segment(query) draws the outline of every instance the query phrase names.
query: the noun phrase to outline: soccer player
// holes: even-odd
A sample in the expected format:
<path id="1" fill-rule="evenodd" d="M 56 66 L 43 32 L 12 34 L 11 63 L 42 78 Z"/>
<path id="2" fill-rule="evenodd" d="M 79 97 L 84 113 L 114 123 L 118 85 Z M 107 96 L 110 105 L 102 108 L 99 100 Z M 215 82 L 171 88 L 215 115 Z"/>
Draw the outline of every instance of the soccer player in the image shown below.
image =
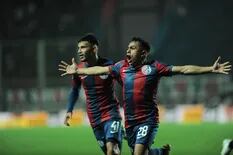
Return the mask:
<path id="1" fill-rule="evenodd" d="M 221 150 L 221 155 L 230 155 L 230 153 L 233 148 L 233 139 L 226 139 L 223 141 L 222 152 Z"/>
<path id="2" fill-rule="evenodd" d="M 82 75 L 77 75 L 73 75 L 73 86 L 69 98 L 68 108 L 64 123 L 65 125 L 69 126 L 69 120 L 71 119 L 74 106 L 79 96 L 80 88 L 82 84 L 85 91 L 86 99 L 86 105 L 88 117 L 95 136 L 104 154 L 109 155 L 120 155 L 121 151 L 122 139 L 121 116 L 119 110 L 119 103 L 114 94 L 113 89 L 114 82 L 112 76 L 108 75 L 81 76 Z M 98 56 L 98 47 L 99 43 L 95 36 L 91 34 L 87 34 L 81 38 L 78 42 L 78 53 L 81 63 L 79 64 L 73 63 L 73 67 L 83 68 L 87 68 L 93 66 L 106 66 L 113 65 L 112 61 Z M 74 62 L 74 58 L 71 60 Z"/>
<path id="3" fill-rule="evenodd" d="M 169 154 L 170 145 L 166 145 L 161 149 L 151 149 L 150 147 L 157 132 L 159 124 L 159 117 L 158 108 L 157 104 L 156 99 L 157 90 L 160 78 L 164 76 L 169 76 L 177 74 L 181 74 L 186 75 L 190 74 L 217 73 L 227 74 L 231 69 L 231 65 L 227 62 L 220 64 L 220 56 L 212 66 L 205 67 L 199 66 L 190 65 L 178 66 L 167 65 L 155 60 L 148 62 L 147 59 L 150 50 L 150 46 L 147 42 L 140 38 L 134 37 L 129 43 L 128 48 L 126 54 L 126 59 L 118 62 L 115 65 L 103 67 L 98 66 L 86 69 L 75 67 L 64 62 L 58 70 L 64 71 L 63 76 L 69 74 L 88 75 L 111 74 L 115 78 L 121 79 L 123 90 L 123 103 L 125 119 L 125 125 L 128 144 L 132 150 L 132 154 L 137 155 L 142 155 Z"/>

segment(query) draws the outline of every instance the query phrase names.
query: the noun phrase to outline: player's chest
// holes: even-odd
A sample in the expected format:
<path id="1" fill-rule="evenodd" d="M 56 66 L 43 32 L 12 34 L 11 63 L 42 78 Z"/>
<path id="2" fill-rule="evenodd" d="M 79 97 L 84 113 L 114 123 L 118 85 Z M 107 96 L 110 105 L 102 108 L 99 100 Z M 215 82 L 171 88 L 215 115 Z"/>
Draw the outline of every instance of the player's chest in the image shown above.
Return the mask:
<path id="1" fill-rule="evenodd" d="M 97 75 L 95 76 L 81 76 L 80 78 L 83 85 L 91 87 L 96 86 L 102 86 L 111 84 L 112 80 L 112 78 L 108 75 Z"/>
<path id="2" fill-rule="evenodd" d="M 134 68 L 130 68 L 124 67 L 121 69 L 121 76 L 122 82 L 123 80 L 126 85 L 133 84 L 153 84 L 157 76 L 155 68 L 150 66 L 151 65 L 145 65 L 140 68 L 136 70 Z"/>

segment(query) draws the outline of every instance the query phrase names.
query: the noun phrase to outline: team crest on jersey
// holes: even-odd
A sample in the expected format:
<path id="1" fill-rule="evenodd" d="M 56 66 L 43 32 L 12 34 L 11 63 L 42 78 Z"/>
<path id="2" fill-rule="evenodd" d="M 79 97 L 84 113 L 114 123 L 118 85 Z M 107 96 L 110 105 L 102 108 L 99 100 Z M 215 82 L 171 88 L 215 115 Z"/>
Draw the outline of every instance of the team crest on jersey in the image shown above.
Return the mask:
<path id="1" fill-rule="evenodd" d="M 141 70 L 144 75 L 149 75 L 150 74 L 152 70 L 150 66 L 148 65 L 144 65 L 141 69 Z"/>
<path id="2" fill-rule="evenodd" d="M 105 79 L 109 78 L 108 77 L 108 75 L 100 75 L 99 77 L 104 80 Z"/>

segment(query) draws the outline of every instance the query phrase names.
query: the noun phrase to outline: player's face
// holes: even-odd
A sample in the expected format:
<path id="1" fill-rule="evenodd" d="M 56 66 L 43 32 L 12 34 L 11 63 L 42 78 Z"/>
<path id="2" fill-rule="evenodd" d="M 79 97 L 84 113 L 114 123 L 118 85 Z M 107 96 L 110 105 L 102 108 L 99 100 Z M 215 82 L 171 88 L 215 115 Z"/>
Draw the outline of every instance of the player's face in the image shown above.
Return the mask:
<path id="1" fill-rule="evenodd" d="M 77 50 L 80 60 L 81 61 L 83 62 L 86 61 L 92 57 L 95 56 L 94 47 L 94 46 L 87 41 L 82 41 L 78 43 L 78 52 Z"/>
<path id="2" fill-rule="evenodd" d="M 140 43 L 137 41 L 131 41 L 128 46 L 127 53 L 126 55 L 128 63 L 131 65 L 136 66 L 141 64 L 142 62 L 142 57 L 143 51 L 140 46 Z"/>

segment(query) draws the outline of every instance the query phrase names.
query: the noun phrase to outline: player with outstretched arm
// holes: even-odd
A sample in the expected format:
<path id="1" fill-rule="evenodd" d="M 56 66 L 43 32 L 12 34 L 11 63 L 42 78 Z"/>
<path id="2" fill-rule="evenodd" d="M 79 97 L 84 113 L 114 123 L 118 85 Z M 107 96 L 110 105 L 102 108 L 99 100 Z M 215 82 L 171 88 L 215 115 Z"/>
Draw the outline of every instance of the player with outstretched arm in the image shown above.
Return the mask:
<path id="1" fill-rule="evenodd" d="M 69 120 L 71 119 L 74 106 L 79 96 L 81 85 L 84 88 L 86 97 L 86 107 L 89 120 L 95 136 L 101 148 L 105 155 L 121 155 L 122 133 L 121 118 L 119 110 L 119 103 L 115 96 L 113 89 L 114 83 L 113 79 L 111 75 L 91 75 L 85 76 L 74 74 L 72 82 L 73 86 L 69 98 L 68 108 L 64 123 L 65 125 L 69 126 Z M 98 56 L 98 49 L 99 43 L 95 36 L 91 34 L 87 34 L 81 38 L 78 42 L 78 49 L 77 51 L 81 62 L 78 64 L 74 63 L 72 67 L 83 68 L 88 68 L 94 66 L 106 66 L 113 65 L 113 61 Z"/>
<path id="2" fill-rule="evenodd" d="M 149 43 L 138 37 L 133 37 L 131 41 L 129 42 L 125 60 L 120 61 L 114 65 L 102 67 L 98 66 L 85 69 L 76 67 L 73 67 L 74 61 L 70 65 L 63 61 L 59 66 L 59 70 L 64 72 L 62 76 L 69 74 L 86 75 L 96 75 L 109 74 L 116 78 L 120 79 L 123 87 L 123 103 L 125 119 L 125 125 L 128 144 L 132 151 L 132 154 L 137 155 L 150 155 L 169 154 L 170 146 L 166 145 L 160 149 L 152 148 L 150 147 L 157 133 L 159 124 L 159 117 L 158 106 L 156 100 L 156 96 L 160 78 L 164 76 L 170 76 L 178 74 L 189 75 L 193 75 L 209 73 L 213 73 L 228 74 L 231 69 L 230 62 L 220 63 L 220 56 L 212 66 L 203 67 L 203 66 L 188 65 L 180 66 L 167 65 L 155 60 L 149 62 L 147 59 L 150 49 Z"/>

